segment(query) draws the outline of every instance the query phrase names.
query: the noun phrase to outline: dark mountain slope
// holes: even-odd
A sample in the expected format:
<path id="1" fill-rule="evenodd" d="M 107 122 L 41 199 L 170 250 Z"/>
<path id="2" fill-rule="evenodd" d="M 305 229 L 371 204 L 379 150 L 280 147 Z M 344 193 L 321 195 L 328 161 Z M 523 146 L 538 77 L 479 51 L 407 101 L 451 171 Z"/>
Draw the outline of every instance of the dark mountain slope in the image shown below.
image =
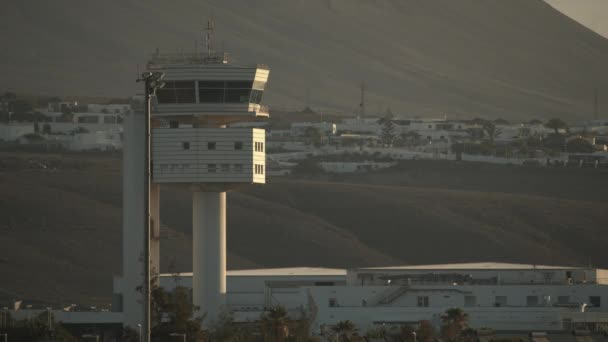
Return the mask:
<path id="1" fill-rule="evenodd" d="M 208 16 L 214 16 L 217 28 L 217 47 L 224 45 L 236 63 L 265 63 L 271 66 L 271 80 L 265 101 L 275 107 L 302 108 L 309 97 L 312 107 L 350 113 L 357 108 L 360 82 L 365 79 L 369 88 L 368 105 L 370 114 L 390 108 L 399 115 L 480 116 L 519 118 L 559 116 L 570 120 L 591 117 L 593 89 L 598 88 L 601 96 L 608 96 L 608 41 L 565 16 L 540 0 L 487 1 L 415 0 L 262 0 L 253 2 L 244 0 L 174 1 L 111 0 L 92 2 L 65 0 L 52 1 L 8 0 L 0 13 L 0 38 L 5 44 L 0 53 L 0 87 L 21 91 L 57 94 L 127 96 L 136 92 L 136 64 L 144 65 L 148 54 L 160 47 L 162 51 L 193 50 L 197 39 L 201 50 L 202 29 Z"/>

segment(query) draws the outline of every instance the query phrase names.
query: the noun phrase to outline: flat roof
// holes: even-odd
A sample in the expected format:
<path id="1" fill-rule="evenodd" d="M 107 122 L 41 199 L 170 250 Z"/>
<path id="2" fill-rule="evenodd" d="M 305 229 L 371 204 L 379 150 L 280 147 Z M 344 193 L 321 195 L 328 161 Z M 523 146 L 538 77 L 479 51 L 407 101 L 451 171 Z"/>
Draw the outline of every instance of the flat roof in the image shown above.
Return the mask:
<path id="1" fill-rule="evenodd" d="M 376 267 L 356 268 L 352 271 L 363 270 L 528 270 L 539 269 L 548 270 L 571 269 L 583 269 L 582 267 L 564 266 L 553 266 L 547 265 L 525 264 L 492 262 L 479 262 L 477 263 L 465 263 L 443 264 L 417 265 L 392 266 L 382 267 Z"/>
<path id="2" fill-rule="evenodd" d="M 291 268 L 276 268 L 254 269 L 232 270 L 227 270 L 227 276 L 346 276 L 347 272 L 345 269 L 338 269 L 314 267 L 293 267 Z M 186 277 L 191 277 L 193 272 L 184 272 L 179 274 L 179 276 Z M 160 275 L 163 277 L 173 276 L 174 274 L 165 273 Z"/>

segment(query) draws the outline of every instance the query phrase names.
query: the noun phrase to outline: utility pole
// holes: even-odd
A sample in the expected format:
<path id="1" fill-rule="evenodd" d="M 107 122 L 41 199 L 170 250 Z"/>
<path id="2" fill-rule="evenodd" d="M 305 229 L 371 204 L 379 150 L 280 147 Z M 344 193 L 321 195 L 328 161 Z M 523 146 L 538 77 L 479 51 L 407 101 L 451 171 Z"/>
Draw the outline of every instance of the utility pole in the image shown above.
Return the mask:
<path id="1" fill-rule="evenodd" d="M 363 120 L 365 116 L 365 96 L 366 86 L 364 81 L 362 81 L 360 88 L 360 93 L 361 91 L 360 98 L 360 119 Z"/>
<path id="2" fill-rule="evenodd" d="M 145 145 L 146 151 L 144 160 L 145 164 L 144 187 L 144 201 L 145 205 L 144 218 L 145 225 L 144 230 L 144 268 L 143 301 L 144 308 L 143 327 L 143 336 L 140 334 L 144 342 L 149 342 L 151 335 L 151 322 L 150 318 L 151 308 L 150 298 L 151 296 L 150 247 L 151 230 L 150 197 L 151 175 L 151 131 L 150 127 L 151 121 L 151 111 L 152 97 L 156 95 L 156 90 L 161 88 L 165 85 L 161 80 L 165 74 L 158 72 L 144 72 L 136 82 L 144 82 L 145 100 Z"/>

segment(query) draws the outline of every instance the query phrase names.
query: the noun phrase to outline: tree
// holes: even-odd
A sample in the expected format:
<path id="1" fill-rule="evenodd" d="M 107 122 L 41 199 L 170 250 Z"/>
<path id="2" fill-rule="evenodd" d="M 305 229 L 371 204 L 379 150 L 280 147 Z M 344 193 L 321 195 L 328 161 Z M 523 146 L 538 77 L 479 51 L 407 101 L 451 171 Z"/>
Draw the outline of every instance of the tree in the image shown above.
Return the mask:
<path id="1" fill-rule="evenodd" d="M 202 329 L 202 323 L 205 316 L 196 316 L 195 314 L 199 309 L 197 306 L 193 305 L 190 296 L 190 290 L 182 286 L 176 286 L 172 292 L 167 291 L 158 285 L 158 275 L 156 274 L 151 278 L 150 292 L 151 304 L 150 308 L 151 336 L 152 341 L 164 341 L 169 340 L 171 333 L 184 333 L 190 341 L 200 341 L 204 339 L 205 335 Z M 136 291 L 143 291 L 143 287 L 139 286 Z"/>
<path id="2" fill-rule="evenodd" d="M 442 329 L 442 333 L 443 337 L 449 340 L 455 340 L 468 326 L 468 315 L 460 308 L 449 308 L 441 318 L 443 323 Z"/>
<path id="3" fill-rule="evenodd" d="M 565 129 L 568 127 L 566 123 L 562 120 L 558 118 L 552 118 L 546 122 L 544 126 L 548 128 L 553 129 L 555 134 L 559 134 L 559 129 Z"/>
<path id="4" fill-rule="evenodd" d="M 386 115 L 382 120 L 382 126 L 381 137 L 380 137 L 382 142 L 385 147 L 388 147 L 392 146 L 395 139 L 397 137 L 396 128 L 394 124 L 390 115 Z"/>
<path id="5" fill-rule="evenodd" d="M 491 122 L 485 122 L 483 126 L 484 133 L 488 139 L 489 143 L 493 146 L 496 138 L 503 132 L 498 128 L 497 128 L 495 123 Z"/>
<path id="6" fill-rule="evenodd" d="M 231 313 L 225 312 L 220 314 L 218 319 L 210 329 L 210 341 L 216 341 L 237 342 L 252 341 L 253 339 L 253 332 L 245 326 L 237 326 L 234 321 L 234 317 Z"/>
<path id="7" fill-rule="evenodd" d="M 339 342 L 343 341 L 347 342 L 356 331 L 357 330 L 354 323 L 352 321 L 348 320 L 343 320 L 345 321 L 340 321 L 331 329 L 337 334 L 338 340 L 337 342 Z"/>
<path id="8" fill-rule="evenodd" d="M 33 318 L 15 321 L 9 316 L 7 321 L 11 321 L 15 322 L 11 326 L 6 328 L 3 332 L 9 335 L 11 341 L 25 342 L 34 341 L 54 340 L 68 342 L 75 342 L 76 340 L 70 333 L 70 332 L 63 327 L 60 322 L 54 321 L 54 316 L 48 311 L 46 311 Z"/>
<path id="9" fill-rule="evenodd" d="M 262 314 L 260 322 L 262 335 L 265 342 L 284 342 L 289 335 L 289 320 L 286 309 L 279 305 L 267 309 L 265 313 Z"/>
<path id="10" fill-rule="evenodd" d="M 430 342 L 434 339 L 435 333 L 433 326 L 431 322 L 427 320 L 423 320 L 419 322 L 419 326 L 417 332 L 417 341 L 422 342 Z"/>

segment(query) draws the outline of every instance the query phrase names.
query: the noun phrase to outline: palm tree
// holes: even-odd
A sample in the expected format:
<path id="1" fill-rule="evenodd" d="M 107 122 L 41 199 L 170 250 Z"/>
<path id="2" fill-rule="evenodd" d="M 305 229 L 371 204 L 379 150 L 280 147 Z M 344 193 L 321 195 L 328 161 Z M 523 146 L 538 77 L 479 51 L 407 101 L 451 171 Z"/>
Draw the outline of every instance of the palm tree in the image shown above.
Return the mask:
<path id="1" fill-rule="evenodd" d="M 332 329 L 337 335 L 338 342 L 343 341 L 349 341 L 351 336 L 355 333 L 357 329 L 356 328 L 353 322 L 349 320 L 344 320 L 346 321 L 339 321 Z"/>
<path id="2" fill-rule="evenodd" d="M 261 317 L 261 323 L 262 333 L 264 337 L 264 341 L 271 342 L 283 342 L 289 335 L 289 320 L 286 309 L 281 306 L 275 306 L 268 309 Z"/>

